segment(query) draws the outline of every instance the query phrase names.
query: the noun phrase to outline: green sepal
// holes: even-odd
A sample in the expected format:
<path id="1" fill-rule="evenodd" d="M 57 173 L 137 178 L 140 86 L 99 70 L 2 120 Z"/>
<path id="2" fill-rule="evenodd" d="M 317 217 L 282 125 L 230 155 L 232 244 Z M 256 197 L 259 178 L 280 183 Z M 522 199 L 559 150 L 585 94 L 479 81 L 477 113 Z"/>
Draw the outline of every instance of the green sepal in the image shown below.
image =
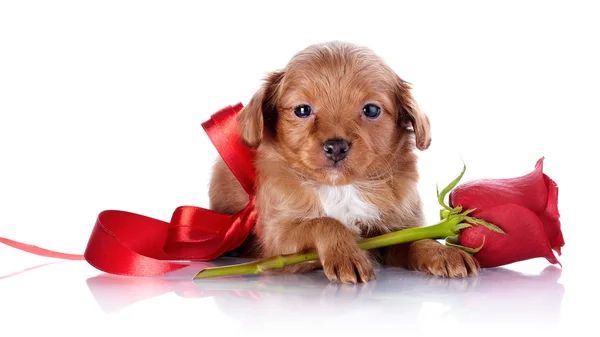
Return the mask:
<path id="1" fill-rule="evenodd" d="M 463 229 L 468 228 L 472 226 L 471 224 L 464 222 L 462 222 L 456 225 L 455 226 L 455 230 L 459 231 Z"/>
<path id="2" fill-rule="evenodd" d="M 455 245 L 459 243 L 459 235 L 454 235 L 456 236 L 450 236 L 445 239 L 445 241 L 446 243 L 455 244 Z"/>
<path id="3" fill-rule="evenodd" d="M 463 168 L 459 176 L 456 178 L 447 186 L 440 192 L 438 190 L 438 203 L 444 208 L 452 212 L 452 208 L 445 204 L 444 200 L 448 192 L 452 190 L 458 183 L 462 178 L 466 170 L 466 165 L 463 161 Z"/>
<path id="4" fill-rule="evenodd" d="M 466 217 L 466 220 L 474 224 L 481 225 L 497 233 L 504 234 L 506 233 L 499 227 L 493 224 L 482 219 L 471 217 Z"/>
<path id="5" fill-rule="evenodd" d="M 463 246 L 458 244 L 458 236 L 454 236 L 456 237 L 450 237 L 445 240 L 446 245 L 452 247 L 460 249 L 468 253 L 473 254 L 474 254 L 480 251 L 483 247 L 485 243 L 485 236 L 483 237 L 483 241 L 481 245 L 477 248 L 472 248 Z"/>
<path id="6" fill-rule="evenodd" d="M 471 213 L 475 211 L 477 209 L 475 208 L 471 209 L 465 211 L 461 213 L 460 214 L 464 216 L 466 216 Z M 462 207 L 458 206 L 460 207 L 456 207 L 459 208 L 462 210 Z"/>

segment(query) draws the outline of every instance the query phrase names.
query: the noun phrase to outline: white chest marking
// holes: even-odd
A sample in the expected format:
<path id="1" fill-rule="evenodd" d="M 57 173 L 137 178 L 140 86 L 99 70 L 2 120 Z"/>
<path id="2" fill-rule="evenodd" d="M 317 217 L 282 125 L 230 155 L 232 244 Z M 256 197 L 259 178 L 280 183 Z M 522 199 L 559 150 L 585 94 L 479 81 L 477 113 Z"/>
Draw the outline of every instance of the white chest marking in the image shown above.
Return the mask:
<path id="1" fill-rule="evenodd" d="M 317 190 L 323 210 L 327 216 L 337 219 L 347 227 L 355 231 L 359 230 L 358 229 L 355 222 L 360 222 L 368 226 L 369 222 L 379 219 L 379 213 L 377 208 L 363 200 L 358 189 L 352 185 L 333 186 L 325 185 L 320 185 Z"/>

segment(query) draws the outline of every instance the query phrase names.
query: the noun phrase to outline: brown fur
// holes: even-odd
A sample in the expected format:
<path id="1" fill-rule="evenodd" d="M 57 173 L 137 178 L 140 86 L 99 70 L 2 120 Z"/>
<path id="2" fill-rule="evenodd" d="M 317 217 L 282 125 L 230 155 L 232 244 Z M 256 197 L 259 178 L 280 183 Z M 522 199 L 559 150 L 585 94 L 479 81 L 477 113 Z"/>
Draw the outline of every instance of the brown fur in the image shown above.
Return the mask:
<path id="1" fill-rule="evenodd" d="M 426 150 L 431 142 L 429 119 L 418 107 L 410 92 L 410 86 L 369 49 L 347 43 L 331 42 L 310 46 L 293 57 L 284 69 L 270 73 L 262 86 L 239 115 L 242 141 L 257 151 L 256 163 L 257 179 L 256 204 L 259 216 L 255 231 L 242 248 L 244 255 L 262 257 L 316 250 L 321 261 L 286 267 L 284 272 L 301 272 L 321 267 L 331 281 L 364 282 L 375 278 L 373 267 L 375 263 L 402 267 L 444 277 L 463 277 L 476 274 L 480 267 L 472 256 L 460 250 L 442 245 L 432 239 L 366 252 L 360 250 L 355 240 L 405 228 L 425 225 L 417 185 L 419 177 L 415 149 Z M 360 222 L 351 228 L 326 215 L 316 192 L 317 186 L 353 184 L 364 201 L 376 207 L 380 216 L 376 221 Z M 232 214 L 243 208 L 249 199 L 225 164 L 218 158 L 210 188 L 211 209 Z M 352 144 L 347 158 L 335 165 L 323 153 L 323 141 L 335 137 L 347 138 Z M 376 104 L 383 111 L 377 119 L 369 120 L 360 112 L 366 103 Z M 309 104 L 314 112 L 309 118 L 297 118 L 293 109 L 300 104 Z"/>

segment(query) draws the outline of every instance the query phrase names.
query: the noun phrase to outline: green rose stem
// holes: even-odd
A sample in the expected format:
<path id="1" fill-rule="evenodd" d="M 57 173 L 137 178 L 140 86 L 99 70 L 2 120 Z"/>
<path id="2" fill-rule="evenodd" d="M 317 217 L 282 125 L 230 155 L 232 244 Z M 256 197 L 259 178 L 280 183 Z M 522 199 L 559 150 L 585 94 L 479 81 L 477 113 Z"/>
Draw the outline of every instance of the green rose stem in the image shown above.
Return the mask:
<path id="1" fill-rule="evenodd" d="M 471 224 L 482 225 L 498 233 L 504 233 L 500 228 L 484 220 L 468 216 L 474 209 L 463 212 L 461 207 L 451 208 L 444 203 L 445 196 L 461 179 L 466 169 L 465 165 L 460 175 L 438 194 L 438 200 L 443 208 L 440 214 L 441 221 L 435 225 L 405 229 L 366 239 L 359 240 L 358 244 L 361 250 L 368 250 L 426 239 L 445 239 L 447 245 L 462 249 L 473 254 L 479 251 L 483 245 L 475 249 L 458 245 L 458 240 L 461 230 L 471 226 Z M 283 255 L 241 264 L 203 269 L 195 275 L 193 280 L 228 276 L 258 274 L 268 270 L 276 269 L 295 264 L 311 261 L 318 260 L 319 256 L 315 251 L 311 253 Z"/>

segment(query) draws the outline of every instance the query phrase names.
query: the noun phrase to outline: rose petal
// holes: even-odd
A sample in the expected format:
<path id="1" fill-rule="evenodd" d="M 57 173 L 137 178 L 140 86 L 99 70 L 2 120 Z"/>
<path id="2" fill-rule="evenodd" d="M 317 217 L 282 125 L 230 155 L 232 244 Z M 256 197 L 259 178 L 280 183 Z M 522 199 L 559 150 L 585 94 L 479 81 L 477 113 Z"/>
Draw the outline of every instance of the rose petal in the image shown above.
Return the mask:
<path id="1" fill-rule="evenodd" d="M 461 206 L 465 209 L 477 209 L 472 216 L 478 216 L 478 212 L 488 208 L 509 203 L 520 205 L 532 211 L 537 214 L 541 214 L 546 210 L 547 193 L 548 189 L 544 180 L 543 167 L 543 157 L 537 162 L 534 170 L 528 174 L 520 177 L 501 179 L 482 179 L 466 182 L 457 186 L 449 195 L 449 202 L 451 207 Z"/>
<path id="2" fill-rule="evenodd" d="M 485 243 L 482 249 L 474 255 L 483 268 L 494 267 L 539 257 L 543 257 L 553 264 L 560 263 L 554 255 L 547 239 L 543 224 L 535 213 L 522 206 L 514 204 L 505 204 L 481 211 L 478 217 L 489 222 L 493 223 L 502 228 L 505 234 L 496 233 L 480 225 L 474 225 L 461 231 L 460 244 L 467 247 L 476 248 L 481 246 L 485 236 Z"/>
<path id="3" fill-rule="evenodd" d="M 544 180 L 547 187 L 547 203 L 545 211 L 539 215 L 541 221 L 544 227 L 547 237 L 552 248 L 561 256 L 561 249 L 564 245 L 564 240 L 561 229 L 560 216 L 558 208 L 558 188 L 556 183 L 551 178 L 544 174 Z"/>

